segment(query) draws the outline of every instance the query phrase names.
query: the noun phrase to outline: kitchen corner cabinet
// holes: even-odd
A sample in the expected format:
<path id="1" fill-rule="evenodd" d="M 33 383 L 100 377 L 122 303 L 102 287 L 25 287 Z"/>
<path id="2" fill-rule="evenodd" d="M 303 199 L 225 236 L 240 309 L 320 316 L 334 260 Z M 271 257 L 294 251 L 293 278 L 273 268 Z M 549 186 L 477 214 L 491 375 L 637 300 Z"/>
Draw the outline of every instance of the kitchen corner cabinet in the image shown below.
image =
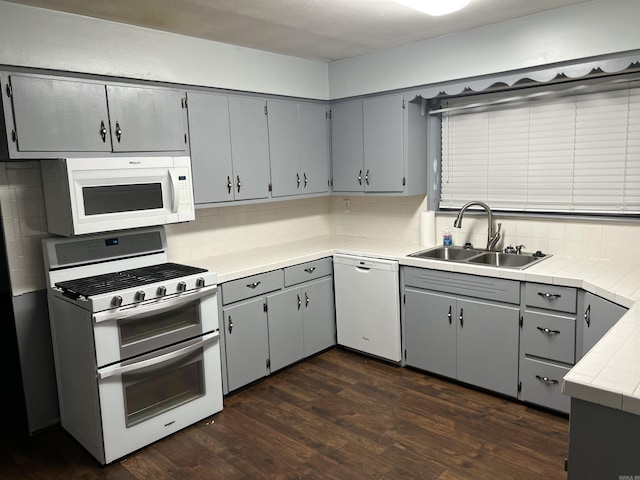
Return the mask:
<path id="1" fill-rule="evenodd" d="M 231 96 L 198 92 L 187 92 L 188 102 L 188 114 L 195 203 L 200 205 L 241 200 L 261 199 L 269 197 L 269 158 L 265 101 L 257 98 Z"/>
<path id="2" fill-rule="evenodd" d="M 402 94 L 393 94 L 335 104 L 331 108 L 333 192 L 346 192 L 385 193 L 408 195 L 424 194 L 427 190 L 427 118 L 421 114 L 420 106 L 406 101 Z"/>
<path id="3" fill-rule="evenodd" d="M 267 104 L 272 192 L 272 197 L 281 197 L 328 192 L 329 166 L 329 144 L 327 110 L 324 104 L 301 103 L 288 101 L 269 100 Z"/>
<path id="4" fill-rule="evenodd" d="M 519 302 L 519 282 L 508 280 L 408 267 L 403 267 L 403 310 L 405 326 L 405 364 L 513 397 L 517 397 L 518 375 Z M 481 292 L 485 300 L 470 298 L 471 292 Z"/>
<path id="5" fill-rule="evenodd" d="M 576 335 L 576 361 L 583 357 L 607 332 L 627 311 L 627 308 L 621 306 L 588 292 L 582 291 L 579 297 L 579 310 L 578 323 Z"/>
<path id="6" fill-rule="evenodd" d="M 6 134 L 6 153 L 9 158 L 58 158 L 62 156 L 96 156 L 100 154 L 120 153 L 165 152 L 178 155 L 188 151 L 184 92 L 166 88 L 119 84 L 108 84 L 98 81 L 50 76 L 1 73 L 3 106 Z"/>

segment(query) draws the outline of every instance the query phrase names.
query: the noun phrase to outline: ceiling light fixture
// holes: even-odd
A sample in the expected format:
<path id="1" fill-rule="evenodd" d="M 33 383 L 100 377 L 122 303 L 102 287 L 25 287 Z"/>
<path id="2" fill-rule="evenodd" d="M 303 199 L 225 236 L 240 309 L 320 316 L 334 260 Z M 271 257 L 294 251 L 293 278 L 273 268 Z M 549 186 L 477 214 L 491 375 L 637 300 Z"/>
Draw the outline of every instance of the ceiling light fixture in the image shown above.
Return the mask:
<path id="1" fill-rule="evenodd" d="M 465 7 L 471 0 L 392 0 L 394 2 L 427 14 L 433 16 L 439 16 L 451 13 L 459 10 Z"/>

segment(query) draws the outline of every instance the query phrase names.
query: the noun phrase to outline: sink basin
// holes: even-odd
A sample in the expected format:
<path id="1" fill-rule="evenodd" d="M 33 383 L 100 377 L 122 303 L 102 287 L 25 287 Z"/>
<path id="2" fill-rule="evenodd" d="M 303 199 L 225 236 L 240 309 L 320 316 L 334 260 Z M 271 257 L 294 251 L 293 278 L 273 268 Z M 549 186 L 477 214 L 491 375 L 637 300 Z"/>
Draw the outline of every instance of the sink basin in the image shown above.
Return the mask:
<path id="1" fill-rule="evenodd" d="M 468 262 L 470 263 L 494 266 L 498 267 L 521 268 L 530 265 L 543 259 L 545 257 L 537 257 L 532 255 L 496 252 L 486 252 L 472 258 L 468 258 Z"/>
<path id="2" fill-rule="evenodd" d="M 434 259 L 456 261 L 465 260 L 483 253 L 483 251 L 452 246 L 448 247 L 441 246 L 411 254 L 408 256 L 429 259 Z"/>
<path id="3" fill-rule="evenodd" d="M 447 247 L 439 246 L 433 248 L 413 253 L 407 256 L 425 259 L 439 260 L 458 263 L 463 263 L 506 268 L 523 269 L 541 261 L 551 255 L 536 256 L 531 254 L 523 254 L 507 253 L 473 249 L 469 249 L 453 246 Z"/>

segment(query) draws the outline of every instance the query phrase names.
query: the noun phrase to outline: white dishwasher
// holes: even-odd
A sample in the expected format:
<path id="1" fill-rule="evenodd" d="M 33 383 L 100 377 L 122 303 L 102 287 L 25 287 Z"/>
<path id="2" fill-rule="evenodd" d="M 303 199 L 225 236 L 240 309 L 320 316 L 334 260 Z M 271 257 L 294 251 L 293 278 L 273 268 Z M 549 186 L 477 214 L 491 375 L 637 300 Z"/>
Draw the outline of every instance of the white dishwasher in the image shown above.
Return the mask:
<path id="1" fill-rule="evenodd" d="M 396 362 L 401 361 L 399 286 L 398 262 L 396 261 L 341 254 L 335 254 L 334 259 L 334 274 L 337 334 L 337 343 L 350 348 Z"/>

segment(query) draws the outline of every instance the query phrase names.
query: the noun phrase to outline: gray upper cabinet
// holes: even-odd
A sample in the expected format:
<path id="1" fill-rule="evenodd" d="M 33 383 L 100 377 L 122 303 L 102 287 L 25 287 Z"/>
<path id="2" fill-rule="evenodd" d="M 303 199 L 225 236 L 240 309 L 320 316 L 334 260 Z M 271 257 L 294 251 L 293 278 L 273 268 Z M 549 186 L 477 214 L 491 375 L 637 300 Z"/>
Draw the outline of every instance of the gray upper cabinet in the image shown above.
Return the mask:
<path id="1" fill-rule="evenodd" d="M 6 153 L 9 158 L 57 158 L 61 156 L 97 155 L 112 152 L 132 153 L 143 152 L 168 152 L 180 154 L 188 150 L 186 131 L 186 111 L 183 107 L 183 92 L 171 89 L 107 84 L 102 82 L 50 76 L 11 74 L 1 73 L 3 88 L 3 104 L 6 134 Z"/>
<path id="2" fill-rule="evenodd" d="M 186 126 L 183 111 L 184 92 L 176 90 L 114 85 L 106 85 L 110 117 L 113 152 L 141 152 L 186 151 L 187 145 Z"/>
<path id="3" fill-rule="evenodd" d="M 232 161 L 228 96 L 204 93 L 188 92 L 188 108 L 189 130 L 195 204 L 202 204 L 234 201 L 234 179 Z"/>
<path id="4" fill-rule="evenodd" d="M 363 172 L 364 164 L 363 115 L 362 101 L 359 100 L 336 104 L 331 107 L 331 146 L 333 192 L 364 192 Z"/>
<path id="5" fill-rule="evenodd" d="M 363 101 L 364 136 L 364 191 L 379 192 L 402 192 L 404 180 L 403 151 L 403 100 L 401 95 L 392 95 L 367 99 Z"/>
<path id="6" fill-rule="evenodd" d="M 232 180 L 235 200 L 243 200 L 269 198 L 269 144 L 266 108 L 266 103 L 263 99 L 255 98 L 229 96 L 229 110 L 232 156 L 234 173 Z"/>
<path id="7" fill-rule="evenodd" d="M 3 79 L 3 91 L 5 116 L 8 120 L 7 125 L 10 153 L 17 154 L 25 152 L 111 152 L 111 140 L 109 130 L 109 119 L 105 86 L 101 84 L 34 76 L 12 75 Z"/>
<path id="8" fill-rule="evenodd" d="M 279 197 L 328 192 L 328 172 L 329 168 L 327 115 L 325 106 L 321 104 L 300 103 L 283 101 L 268 101 L 269 142 L 272 189 L 272 197 Z"/>
<path id="9" fill-rule="evenodd" d="M 332 140 L 333 192 L 389 193 L 403 195 L 413 195 L 427 193 L 427 117 L 422 115 L 420 106 L 406 101 L 401 94 L 393 94 L 336 104 L 331 108 Z"/>

